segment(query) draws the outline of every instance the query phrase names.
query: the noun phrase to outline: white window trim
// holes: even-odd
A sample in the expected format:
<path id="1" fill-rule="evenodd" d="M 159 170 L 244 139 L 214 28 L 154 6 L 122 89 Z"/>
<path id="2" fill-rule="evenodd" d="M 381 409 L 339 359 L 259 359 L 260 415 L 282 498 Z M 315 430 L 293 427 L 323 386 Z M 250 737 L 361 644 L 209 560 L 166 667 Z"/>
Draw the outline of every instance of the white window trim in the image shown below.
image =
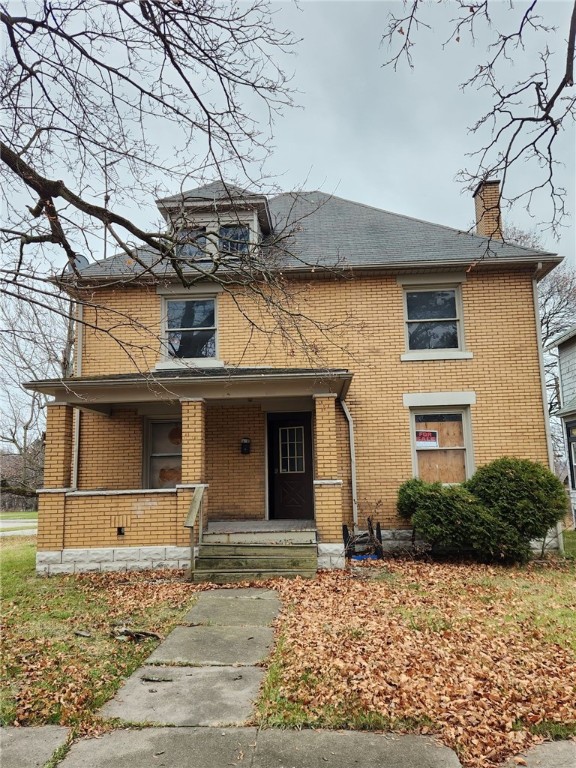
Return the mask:
<path id="1" fill-rule="evenodd" d="M 475 464 L 473 452 L 472 426 L 470 409 L 469 405 L 461 405 L 457 407 L 445 405 L 441 403 L 437 404 L 428 401 L 428 404 L 415 407 L 410 407 L 409 414 L 409 423 L 413 473 L 413 477 L 419 478 L 418 465 L 418 459 L 415 436 L 416 432 L 416 423 L 415 416 L 423 413 L 436 414 L 443 414 L 447 413 L 462 414 L 462 422 L 464 439 L 465 463 L 466 479 L 468 479 L 475 473 Z M 444 395 L 448 393 L 436 393 Z M 444 485 L 451 485 L 447 483 Z"/>
<path id="2" fill-rule="evenodd" d="M 428 408 L 449 407 L 472 405 L 476 405 L 476 393 L 473 391 L 448 391 L 444 392 L 432 392 L 408 393 L 403 395 L 403 403 L 406 408 L 420 408 L 424 409 Z"/>
<path id="3" fill-rule="evenodd" d="M 462 285 L 466 280 L 465 274 L 453 274 L 449 275 L 433 274 L 423 279 L 422 275 L 409 275 L 397 277 L 397 283 L 403 288 L 403 300 L 405 351 L 400 358 L 402 362 L 437 360 L 453 360 L 472 359 L 474 354 L 466 349 L 462 292 Z M 455 290 L 456 320 L 459 347 L 455 348 L 423 350 L 410 350 L 409 345 L 408 323 L 413 321 L 409 321 L 407 307 L 407 295 L 409 291 L 432 291 L 435 290 Z"/>
<path id="4" fill-rule="evenodd" d="M 161 296 L 161 326 L 160 330 L 162 347 L 161 352 L 161 359 L 155 366 L 156 370 L 175 368 L 199 367 L 203 368 L 223 366 L 223 362 L 220 358 L 219 351 L 219 304 L 216 291 L 207 292 L 205 288 L 202 292 L 190 291 L 184 294 L 180 285 L 180 290 L 176 292 L 166 291 L 158 292 Z M 214 300 L 215 353 L 214 357 L 182 358 L 172 357 L 169 353 L 167 339 L 168 329 L 167 325 L 168 301 L 180 301 Z"/>

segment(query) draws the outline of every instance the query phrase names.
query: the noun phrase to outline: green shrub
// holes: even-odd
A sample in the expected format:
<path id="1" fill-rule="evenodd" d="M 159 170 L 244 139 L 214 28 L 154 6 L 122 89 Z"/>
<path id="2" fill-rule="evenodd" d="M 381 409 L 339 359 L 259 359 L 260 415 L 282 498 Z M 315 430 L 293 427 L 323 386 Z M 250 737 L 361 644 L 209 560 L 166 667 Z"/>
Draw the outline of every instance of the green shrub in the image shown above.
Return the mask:
<path id="1" fill-rule="evenodd" d="M 563 485 L 550 470 L 540 464 L 526 460 L 504 457 L 482 467 L 476 473 L 465 485 L 468 490 L 490 509 L 498 520 L 513 527 L 525 541 L 544 537 L 549 529 L 565 516 L 567 508 L 567 498 Z"/>
<path id="2" fill-rule="evenodd" d="M 412 518 L 415 529 L 432 547 L 432 553 L 437 555 L 462 557 L 467 556 L 483 562 L 500 561 L 524 561 L 529 557 L 530 551 L 529 546 L 512 527 L 500 520 L 463 486 L 442 486 L 436 483 L 420 490 L 416 500 L 416 509 Z"/>
<path id="3" fill-rule="evenodd" d="M 531 462 L 509 459 L 503 459 L 482 468 L 467 484 L 450 486 L 413 479 L 403 483 L 398 494 L 398 513 L 403 519 L 410 520 L 418 536 L 430 544 L 434 555 L 462 557 L 467 556 L 483 562 L 505 561 L 526 562 L 531 554 L 530 543 L 532 539 L 544 536 L 549 528 L 564 514 L 566 499 L 562 485 L 548 470 Z"/>
<path id="4" fill-rule="evenodd" d="M 429 484 L 417 478 L 412 478 L 402 484 L 398 493 L 397 510 L 400 517 L 406 520 L 411 520 L 414 513 L 416 511 L 421 494 L 426 492 L 430 486 L 436 486 L 441 487 L 440 483 Z"/>

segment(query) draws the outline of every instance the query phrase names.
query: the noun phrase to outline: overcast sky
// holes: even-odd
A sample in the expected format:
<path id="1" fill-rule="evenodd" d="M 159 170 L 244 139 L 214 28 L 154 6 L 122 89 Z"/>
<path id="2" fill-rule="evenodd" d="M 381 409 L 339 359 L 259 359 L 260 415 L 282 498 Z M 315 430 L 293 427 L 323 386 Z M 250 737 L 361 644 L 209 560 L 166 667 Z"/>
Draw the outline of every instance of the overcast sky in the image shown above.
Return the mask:
<path id="1" fill-rule="evenodd" d="M 298 6 L 288 0 L 276 4 L 278 25 L 292 29 L 301 40 L 285 67 L 294 72 L 293 85 L 299 92 L 294 99 L 300 108 L 288 110 L 275 127 L 275 150 L 267 167 L 283 189 L 316 188 L 384 209 L 458 228 L 468 228 L 473 220 L 473 201 L 454 177 L 468 162 L 465 154 L 480 147 L 480 140 L 468 130 L 486 106 L 485 96 L 475 91 L 463 93 L 458 85 L 472 73 L 475 64 L 483 60 L 490 37 L 483 29 L 474 48 L 468 39 L 442 48 L 452 13 L 449 2 L 431 4 L 429 16 L 436 29 L 420 31 L 414 51 L 414 71 L 404 64 L 396 71 L 382 67 L 389 52 L 380 42 L 391 10 L 402 11 L 401 2 L 348 0 L 343 2 L 300 0 Z M 504 215 L 507 222 L 524 229 L 538 228 L 544 247 L 568 257 L 576 266 L 574 218 L 575 188 L 575 132 L 572 124 L 559 141 L 557 181 L 568 190 L 569 224 L 559 243 L 537 223 L 549 214 L 547 197 L 535 201 L 533 220 L 520 208 Z M 539 33 L 526 37 L 527 48 L 509 68 L 505 75 L 515 82 L 527 68 L 537 68 L 537 51 L 548 42 L 560 72 L 566 55 L 565 43 L 572 3 L 540 0 L 546 23 L 558 26 L 558 31 L 548 36 Z M 509 11 L 507 2 L 496 3 L 496 21 L 511 27 L 519 16 Z M 512 184 L 528 186 L 533 175 L 529 168 L 516 171 Z"/>

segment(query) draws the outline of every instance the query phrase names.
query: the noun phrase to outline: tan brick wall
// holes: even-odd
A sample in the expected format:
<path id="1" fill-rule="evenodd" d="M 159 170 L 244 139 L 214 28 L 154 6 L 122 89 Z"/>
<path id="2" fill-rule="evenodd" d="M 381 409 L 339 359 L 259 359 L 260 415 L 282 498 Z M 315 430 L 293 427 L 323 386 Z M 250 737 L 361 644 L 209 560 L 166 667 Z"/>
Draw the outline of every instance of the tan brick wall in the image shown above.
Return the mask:
<path id="1" fill-rule="evenodd" d="M 55 493 L 40 493 L 38 497 L 38 519 L 37 550 L 43 550 L 54 551 L 62 549 L 64 540 L 65 508 L 65 497 L 64 493 L 59 494 Z"/>
<path id="2" fill-rule="evenodd" d="M 179 509 L 177 505 L 176 493 L 147 493 L 138 494 L 89 496 L 67 496 L 66 501 L 66 514 L 64 540 L 64 548 L 77 548 L 131 546 L 151 546 L 156 544 L 185 546 L 189 541 L 189 535 L 183 527 L 183 509 Z M 120 525 L 124 526 L 126 533 L 122 536 L 117 536 L 117 529 Z M 42 549 L 52 549 L 45 545 Z"/>
<path id="3" fill-rule="evenodd" d="M 43 485 L 47 488 L 62 488 L 69 487 L 71 483 L 73 410 L 69 405 L 49 404 L 47 408 L 46 436 Z"/>
<path id="4" fill-rule="evenodd" d="M 147 371 L 155 365 L 159 357 L 161 318 L 161 305 L 155 287 L 130 286 L 122 288 L 99 288 L 84 294 L 86 303 L 83 312 L 82 376 L 91 376 L 106 373 L 128 373 L 136 371 Z"/>
<path id="5" fill-rule="evenodd" d="M 259 405 L 243 405 L 229 406 L 208 405 L 206 417 L 207 482 L 210 488 L 210 518 L 215 519 L 264 519 L 266 506 L 265 493 L 265 440 L 266 418 Z M 240 442 L 243 437 L 251 438 L 251 452 L 247 455 L 240 454 Z"/>
<path id="6" fill-rule="evenodd" d="M 506 454 L 548 462 L 538 364 L 538 355 L 530 271 L 501 271 L 491 274 L 482 268 L 470 271 L 462 288 L 466 345 L 475 357 L 469 360 L 401 362 L 400 357 L 405 350 L 403 292 L 394 277 L 362 277 L 348 280 L 330 279 L 317 280 L 309 289 L 305 283 L 298 285 L 300 306 L 309 314 L 328 326 L 338 317 L 347 318 L 330 332 L 336 343 L 331 345 L 320 330 L 306 329 L 310 344 L 306 354 L 296 343 L 273 341 L 263 333 L 250 333 L 250 326 L 239 314 L 229 296 L 219 296 L 219 348 L 224 361 L 243 365 L 332 366 L 349 368 L 355 375 L 346 401 L 355 421 L 359 503 L 364 514 L 375 513 L 384 526 L 399 525 L 395 512 L 396 488 L 413 473 L 410 438 L 409 412 L 403 405 L 402 394 L 438 391 L 475 391 L 478 403 L 471 408 L 473 448 L 476 466 Z M 111 373 L 128 370 L 128 359 L 117 360 L 109 349 L 109 338 L 92 339 L 92 372 Z M 139 316 L 160 317 L 160 299 L 154 293 L 125 291 L 124 306 L 127 311 L 139 301 Z M 344 425 L 337 428 L 340 466 L 344 455 Z M 122 305 L 119 291 L 113 299 Z"/>
<path id="7" fill-rule="evenodd" d="M 182 414 L 182 483 L 204 483 L 206 472 L 206 435 L 205 417 L 206 407 L 203 400 L 192 400 L 181 402 Z"/>
<path id="8" fill-rule="evenodd" d="M 316 485 L 314 489 L 315 509 L 315 515 L 318 537 L 319 542 L 342 542 L 342 488 L 338 485 Z"/>
<path id="9" fill-rule="evenodd" d="M 316 396 L 314 400 L 315 404 L 314 419 L 315 479 L 338 479 L 338 449 L 336 419 L 336 404 L 335 397 L 330 396 Z"/>
<path id="10" fill-rule="evenodd" d="M 143 421 L 136 411 L 126 409 L 114 411 L 110 416 L 94 412 L 84 411 L 80 417 L 80 458 L 78 466 L 78 490 L 106 489 L 111 490 L 137 489 L 142 487 L 143 448 Z"/>
<path id="11" fill-rule="evenodd" d="M 314 399 L 314 430 L 315 480 L 332 480 L 338 482 L 342 479 L 338 477 L 339 463 L 338 451 L 340 446 L 337 437 L 337 421 L 336 398 L 332 396 L 317 395 Z M 315 517 L 320 541 L 334 541 L 341 538 L 341 528 L 343 520 L 342 503 L 342 485 L 321 485 L 315 484 L 314 493 Z"/>

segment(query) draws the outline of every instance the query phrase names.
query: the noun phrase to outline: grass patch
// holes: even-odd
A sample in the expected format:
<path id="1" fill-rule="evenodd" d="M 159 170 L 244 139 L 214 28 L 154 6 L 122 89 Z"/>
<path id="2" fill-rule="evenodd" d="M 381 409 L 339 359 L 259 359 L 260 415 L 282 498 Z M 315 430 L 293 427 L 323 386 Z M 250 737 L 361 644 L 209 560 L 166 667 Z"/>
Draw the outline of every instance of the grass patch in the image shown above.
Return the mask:
<path id="1" fill-rule="evenodd" d="M 0 511 L 0 520 L 14 519 L 21 520 L 38 520 L 38 511 Z"/>
<path id="2" fill-rule="evenodd" d="M 30 530 L 30 526 L 26 526 L 25 528 L 21 526 L 11 526 L 9 527 L 2 527 L 0 530 L 1 533 L 6 533 L 16 531 L 21 531 L 23 536 L 29 535 L 26 533 Z"/>
<path id="3" fill-rule="evenodd" d="M 89 733 L 97 726 L 95 711 L 115 693 L 124 678 L 135 670 L 159 642 L 150 638 L 140 642 L 117 640 L 113 630 L 121 624 L 166 636 L 189 606 L 198 588 L 182 580 L 183 573 L 171 571 L 88 574 L 73 576 L 36 577 L 35 572 L 35 544 L 32 538 L 0 538 L 3 630 L 0 708 L 0 723 L 25 725 L 56 724 L 71 726 L 77 731 Z M 79 636 L 75 632 L 88 632 L 90 637 Z"/>
<path id="4" fill-rule="evenodd" d="M 553 741 L 568 739 L 576 737 L 576 723 L 561 723 L 553 721 L 542 721 L 541 723 L 530 725 L 529 728 L 530 732 L 537 735 Z"/>

